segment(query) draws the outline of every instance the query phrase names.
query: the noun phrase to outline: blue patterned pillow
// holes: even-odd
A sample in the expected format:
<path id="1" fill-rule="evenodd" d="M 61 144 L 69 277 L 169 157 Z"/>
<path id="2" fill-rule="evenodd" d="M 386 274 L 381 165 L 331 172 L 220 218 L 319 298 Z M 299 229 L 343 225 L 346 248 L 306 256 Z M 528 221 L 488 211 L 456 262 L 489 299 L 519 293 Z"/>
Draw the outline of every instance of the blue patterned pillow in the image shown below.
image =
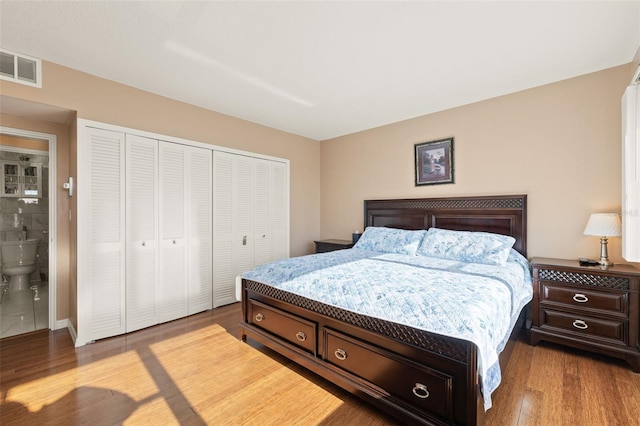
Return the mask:
<path id="1" fill-rule="evenodd" d="M 463 231 L 456 231 L 434 228 L 430 228 L 423 240 L 416 254 L 426 256 L 471 263 L 476 263 L 505 266 L 515 240 L 513 237 L 491 233 Z"/>
<path id="2" fill-rule="evenodd" d="M 382 227 L 367 227 L 353 248 L 389 253 L 397 253 L 402 254 L 415 255 L 420 243 L 426 234 L 426 230 L 414 230 L 416 231 Z"/>

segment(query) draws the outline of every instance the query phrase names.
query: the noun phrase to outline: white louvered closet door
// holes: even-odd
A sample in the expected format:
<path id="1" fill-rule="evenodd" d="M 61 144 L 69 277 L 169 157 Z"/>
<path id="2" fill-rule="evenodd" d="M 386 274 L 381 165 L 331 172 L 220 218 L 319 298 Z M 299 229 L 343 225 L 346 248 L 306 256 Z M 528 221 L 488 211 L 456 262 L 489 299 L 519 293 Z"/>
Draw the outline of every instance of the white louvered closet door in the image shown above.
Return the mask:
<path id="1" fill-rule="evenodd" d="M 289 233 L 288 194 L 288 171 L 286 163 L 265 159 L 255 159 L 254 221 L 255 240 L 254 253 L 254 264 L 258 265 L 272 261 L 289 257 Z"/>
<path id="2" fill-rule="evenodd" d="M 158 322 L 156 305 L 158 268 L 158 140 L 127 134 L 126 139 L 126 225 L 127 244 L 126 275 L 126 331 L 129 332 L 153 325 Z"/>
<path id="3" fill-rule="evenodd" d="M 78 158 L 78 212 L 77 263 L 78 267 L 77 300 L 78 323 L 76 346 L 81 346 L 93 340 L 124 333 L 125 329 L 125 173 L 124 163 L 125 142 L 123 133 L 87 127 L 83 127 L 79 129 Z"/>
<path id="4" fill-rule="evenodd" d="M 235 277 L 251 269 L 256 265 L 289 256 L 289 207 L 288 194 L 289 188 L 288 163 L 218 151 L 213 152 L 213 235 L 214 249 L 213 275 L 214 307 L 235 302 Z"/>
<path id="5" fill-rule="evenodd" d="M 273 196 L 272 186 L 272 161 L 261 159 L 254 159 L 254 173 L 255 177 L 254 182 L 254 234 L 255 238 L 254 249 L 254 264 L 257 265 L 267 263 L 272 260 L 272 222 L 273 218 L 271 205 Z"/>
<path id="6" fill-rule="evenodd" d="M 214 307 L 220 306 L 235 302 L 235 279 L 237 275 L 249 270 L 253 267 L 254 227 L 254 208 L 253 204 L 254 184 L 254 159 L 243 155 L 214 151 L 213 204 L 213 237 L 214 245 L 213 268 L 213 290 L 214 294 L 213 301 Z"/>
<path id="7" fill-rule="evenodd" d="M 213 155 L 213 288 L 213 308 L 235 302 L 235 266 L 233 245 L 234 239 L 234 183 L 234 161 L 235 155 L 214 150 Z"/>
<path id="8" fill-rule="evenodd" d="M 189 214 L 188 226 L 189 230 L 188 241 L 189 247 L 188 254 L 188 305 L 189 315 L 212 308 L 212 222 L 212 200 L 211 196 L 212 162 L 212 154 L 211 150 L 192 147 L 188 150 L 187 185 L 189 192 L 188 208 Z"/>
<path id="9" fill-rule="evenodd" d="M 272 187 L 271 191 L 272 195 L 271 202 L 271 261 L 287 258 L 289 257 L 289 174 L 288 165 L 282 162 L 276 161 L 271 161 L 271 183 Z"/>
<path id="10" fill-rule="evenodd" d="M 289 257 L 289 237 L 288 168 L 286 163 L 267 159 L 255 159 L 254 222 L 255 239 L 254 254 L 254 264 L 258 265 Z"/>
<path id="11" fill-rule="evenodd" d="M 234 277 L 253 268 L 254 264 L 254 174 L 254 158 L 241 155 L 234 155 L 233 182 L 233 215 L 234 219 L 233 228 L 233 245 Z"/>
<path id="12" fill-rule="evenodd" d="M 186 237 L 187 233 L 186 224 L 186 197 L 187 192 L 185 175 L 186 167 L 186 150 L 184 146 L 177 144 L 160 141 L 159 145 L 160 205 L 159 215 L 160 225 L 160 250 L 159 287 L 157 308 L 160 322 L 170 321 L 188 315 L 187 262 L 186 256 L 187 252 Z"/>

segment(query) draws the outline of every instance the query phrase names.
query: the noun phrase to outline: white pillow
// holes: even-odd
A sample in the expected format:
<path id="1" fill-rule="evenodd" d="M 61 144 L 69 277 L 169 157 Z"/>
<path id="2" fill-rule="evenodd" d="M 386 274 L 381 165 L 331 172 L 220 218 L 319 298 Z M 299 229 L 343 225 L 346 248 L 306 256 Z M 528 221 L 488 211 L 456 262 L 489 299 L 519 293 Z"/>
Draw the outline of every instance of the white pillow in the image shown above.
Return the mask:
<path id="1" fill-rule="evenodd" d="M 422 230 L 407 230 L 383 227 L 367 227 L 353 248 L 359 249 L 389 253 L 397 253 L 402 254 L 415 255 L 420 243 L 428 231 Z"/>
<path id="2" fill-rule="evenodd" d="M 470 263 L 477 263 L 504 266 L 515 242 L 515 238 L 504 235 L 482 232 L 457 231 L 434 228 L 430 228 L 417 251 L 416 255 L 433 257 Z"/>

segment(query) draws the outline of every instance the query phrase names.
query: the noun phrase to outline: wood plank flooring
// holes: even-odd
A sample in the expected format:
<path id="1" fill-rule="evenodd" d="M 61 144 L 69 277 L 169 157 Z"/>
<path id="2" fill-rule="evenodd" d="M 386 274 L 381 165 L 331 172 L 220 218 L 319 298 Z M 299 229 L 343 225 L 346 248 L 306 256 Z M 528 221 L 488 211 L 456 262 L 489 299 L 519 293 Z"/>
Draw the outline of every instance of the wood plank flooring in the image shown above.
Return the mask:
<path id="1" fill-rule="evenodd" d="M 126 335 L 107 339 L 76 349 L 66 330 L 39 332 L 0 340 L 0 422 L 3 426 L 32 424 L 153 425 L 394 425 L 394 420 L 376 409 L 256 343 L 244 344 L 237 339 L 240 305 L 235 304 Z M 486 425 L 640 425 L 640 374 L 635 374 L 621 361 L 545 343 L 532 347 L 520 340 L 516 345 L 510 361 L 503 373 L 503 383 L 493 396 L 494 406 L 486 415 Z"/>

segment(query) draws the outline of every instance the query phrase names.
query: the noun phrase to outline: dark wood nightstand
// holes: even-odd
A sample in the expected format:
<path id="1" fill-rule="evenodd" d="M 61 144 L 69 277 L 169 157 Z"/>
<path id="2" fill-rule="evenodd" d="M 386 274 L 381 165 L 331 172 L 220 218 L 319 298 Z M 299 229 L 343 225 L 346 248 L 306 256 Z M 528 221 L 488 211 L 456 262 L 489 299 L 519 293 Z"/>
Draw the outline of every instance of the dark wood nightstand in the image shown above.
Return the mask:
<path id="1" fill-rule="evenodd" d="M 639 333 L 640 309 L 639 305 L 640 293 L 640 271 L 628 265 L 617 265 L 604 269 L 599 266 L 580 266 L 578 260 L 567 260 L 543 258 L 532 258 L 531 262 L 534 281 L 533 316 L 530 332 L 530 345 L 536 345 L 541 339 L 626 360 L 634 372 L 640 372 L 640 338 Z"/>
<path id="2" fill-rule="evenodd" d="M 354 244 L 351 240 L 330 239 L 324 240 L 314 241 L 316 248 L 316 253 L 330 252 L 330 251 L 353 248 Z"/>

